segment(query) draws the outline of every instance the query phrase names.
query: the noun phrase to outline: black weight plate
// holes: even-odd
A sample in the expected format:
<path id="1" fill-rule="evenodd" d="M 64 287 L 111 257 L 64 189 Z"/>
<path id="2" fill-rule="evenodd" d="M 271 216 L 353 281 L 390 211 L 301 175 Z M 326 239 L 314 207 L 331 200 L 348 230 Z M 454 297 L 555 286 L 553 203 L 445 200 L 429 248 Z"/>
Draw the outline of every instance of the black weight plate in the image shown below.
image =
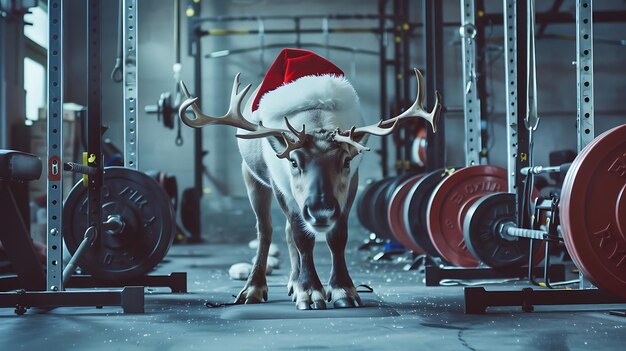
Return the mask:
<path id="1" fill-rule="evenodd" d="M 428 234 L 427 221 L 427 212 L 428 204 L 431 194 L 440 182 L 447 177 L 449 173 L 444 169 L 439 169 L 427 174 L 423 177 L 410 189 L 405 203 L 404 214 L 404 223 L 408 224 L 407 230 L 416 244 L 424 250 L 429 256 L 439 256 L 438 252 L 435 248 Z"/>
<path id="2" fill-rule="evenodd" d="M 156 181 L 165 191 L 168 196 L 173 207 L 176 213 L 178 206 L 178 193 L 177 180 L 175 176 L 171 176 L 161 171 L 152 170 L 150 171 L 146 171 L 145 173 Z"/>
<path id="3" fill-rule="evenodd" d="M 107 167 L 104 171 L 102 191 L 102 215 L 103 221 L 113 214 L 119 214 L 125 224 L 124 229 L 118 234 L 99 233 L 94 245 L 86 248 L 83 255 L 79 259 L 79 265 L 84 272 L 105 280 L 121 280 L 134 278 L 144 275 L 150 271 L 164 258 L 174 239 L 175 217 L 169 198 L 157 182 L 144 173 L 121 167 Z M 72 189 L 64 204 L 63 219 L 64 240 L 70 252 L 74 253 L 83 239 L 85 231 L 88 227 L 88 191 L 79 181 Z"/>
<path id="4" fill-rule="evenodd" d="M 496 193 L 484 196 L 471 205 L 466 214 L 463 225 L 464 241 L 469 251 L 480 261 L 491 267 L 497 268 L 501 267 L 522 266 L 528 263 L 529 239 L 516 237 L 503 236 L 498 233 L 498 226 L 503 223 L 510 222 L 516 223 L 516 213 L 515 194 L 507 193 Z"/>
<path id="5" fill-rule="evenodd" d="M 385 206 L 385 199 L 388 187 L 395 181 L 395 177 L 389 177 L 380 181 L 380 184 L 372 191 L 371 202 L 369 209 L 368 216 L 374 230 L 373 231 L 380 239 L 392 239 L 393 237 L 388 227 L 383 224 L 387 221 L 386 216 L 387 210 Z"/>
<path id="6" fill-rule="evenodd" d="M 385 237 L 393 238 L 393 232 L 390 225 L 387 215 L 388 211 L 394 192 L 398 186 L 411 177 L 415 174 L 404 174 L 399 176 L 391 177 L 392 181 L 385 186 L 385 190 L 377 200 L 379 202 L 376 207 L 378 211 L 376 216 L 377 226 L 381 232 L 385 233 Z"/>
<path id="7" fill-rule="evenodd" d="M 369 210 L 371 206 L 372 202 L 372 194 L 378 186 L 381 181 L 380 180 L 368 184 L 357 200 L 357 216 L 362 226 L 371 232 L 375 232 L 371 222 L 369 215 Z"/>

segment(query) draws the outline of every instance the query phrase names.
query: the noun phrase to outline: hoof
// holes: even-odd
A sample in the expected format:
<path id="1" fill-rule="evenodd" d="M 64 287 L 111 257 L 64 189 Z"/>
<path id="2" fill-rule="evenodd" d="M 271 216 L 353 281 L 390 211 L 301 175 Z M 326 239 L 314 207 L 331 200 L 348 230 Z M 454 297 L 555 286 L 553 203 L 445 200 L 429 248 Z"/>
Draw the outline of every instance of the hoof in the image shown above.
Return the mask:
<path id="1" fill-rule="evenodd" d="M 262 302 L 258 297 L 254 296 L 250 296 L 245 300 L 245 304 L 258 304 Z"/>
<path id="2" fill-rule="evenodd" d="M 301 301 L 296 304 L 296 308 L 299 310 L 310 310 L 311 308 L 310 304 L 306 301 Z"/>
<path id="3" fill-rule="evenodd" d="M 336 308 L 350 308 L 355 307 L 355 306 L 352 300 L 347 298 L 344 298 L 337 300 L 333 303 L 333 307 Z"/>
<path id="4" fill-rule="evenodd" d="M 267 285 L 263 284 L 265 285 L 257 286 L 252 285 L 244 287 L 235 299 L 234 304 L 257 304 L 263 301 L 267 301 L 268 296 L 268 292 Z"/>
<path id="5" fill-rule="evenodd" d="M 332 302 L 334 308 L 344 308 L 359 307 L 364 306 L 355 288 L 354 287 L 342 288 L 336 288 L 330 287 L 327 291 L 327 301 Z"/>
<path id="6" fill-rule="evenodd" d="M 324 301 L 314 301 L 311 305 L 311 309 L 315 310 L 319 310 L 326 309 L 326 305 Z"/>

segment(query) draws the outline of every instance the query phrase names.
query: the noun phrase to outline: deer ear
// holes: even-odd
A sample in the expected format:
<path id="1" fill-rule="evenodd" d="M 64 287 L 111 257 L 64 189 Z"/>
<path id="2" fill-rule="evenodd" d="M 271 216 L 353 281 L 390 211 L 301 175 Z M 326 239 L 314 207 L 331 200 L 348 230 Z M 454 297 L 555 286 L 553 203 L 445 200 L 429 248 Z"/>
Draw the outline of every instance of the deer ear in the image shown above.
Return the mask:
<path id="1" fill-rule="evenodd" d="M 285 141 L 282 137 L 272 136 L 267 136 L 266 138 L 272 148 L 276 154 L 280 154 L 285 150 L 287 146 Z"/>

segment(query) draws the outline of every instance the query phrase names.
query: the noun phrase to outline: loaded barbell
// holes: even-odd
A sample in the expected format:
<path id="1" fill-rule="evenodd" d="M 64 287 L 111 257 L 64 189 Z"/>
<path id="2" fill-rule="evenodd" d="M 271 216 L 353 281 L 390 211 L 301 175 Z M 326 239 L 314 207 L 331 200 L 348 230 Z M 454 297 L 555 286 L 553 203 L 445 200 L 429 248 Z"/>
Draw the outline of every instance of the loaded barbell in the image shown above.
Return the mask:
<path id="1" fill-rule="evenodd" d="M 465 240 L 477 258 L 495 267 L 503 262 L 494 259 L 490 252 L 508 250 L 511 244 L 517 241 L 528 241 L 521 238 L 563 240 L 570 256 L 581 272 L 597 286 L 617 296 L 626 298 L 626 125 L 622 125 L 603 133 L 582 150 L 569 167 L 549 168 L 532 168 L 524 170 L 525 173 L 541 173 L 567 170 L 559 201 L 553 200 L 553 206 L 548 211 L 547 206 L 539 207 L 551 215 L 547 230 L 535 228 L 520 228 L 503 213 L 516 209 L 514 194 L 495 194 L 481 199 L 472 205 L 465 220 Z"/>
<path id="2" fill-rule="evenodd" d="M 174 239 L 175 218 L 171 200 L 162 187 L 151 177 L 143 173 L 123 167 L 105 167 L 102 189 L 102 221 L 100 233 L 90 234 L 88 219 L 88 190 L 79 182 L 73 187 L 64 203 L 63 220 L 63 227 L 65 243 L 75 258 L 73 259 L 83 272 L 107 280 L 122 280 L 135 278 L 144 275 L 153 269 L 166 255 Z"/>

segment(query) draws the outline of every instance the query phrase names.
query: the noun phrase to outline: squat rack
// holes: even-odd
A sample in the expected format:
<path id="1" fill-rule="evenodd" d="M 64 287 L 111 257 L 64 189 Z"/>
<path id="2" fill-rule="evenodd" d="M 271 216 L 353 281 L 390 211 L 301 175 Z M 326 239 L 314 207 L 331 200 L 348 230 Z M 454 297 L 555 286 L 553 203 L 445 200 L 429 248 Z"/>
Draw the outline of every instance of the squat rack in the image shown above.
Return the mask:
<path id="1" fill-rule="evenodd" d="M 0 278 L 0 287 L 2 291 L 22 289 L 12 293 L 0 293 L 0 307 L 16 307 L 16 313 L 23 314 L 27 307 L 99 306 L 121 306 L 126 313 L 142 313 L 144 309 L 144 286 L 168 287 L 174 292 L 186 292 L 186 273 L 173 273 L 169 275 L 150 275 L 119 281 L 108 281 L 85 275 L 72 275 L 74 261 L 80 254 L 91 228 L 95 228 L 95 233 L 102 233 L 101 200 L 103 193 L 103 165 L 101 145 L 103 129 L 101 116 L 100 45 L 100 0 L 87 0 L 87 93 L 88 105 L 87 114 L 88 152 L 85 158 L 86 167 L 63 162 L 63 25 L 63 0 L 50 0 L 48 8 L 49 18 L 48 82 L 48 155 L 46 164 L 47 176 L 47 275 L 35 261 L 28 264 L 21 271 L 28 269 L 33 272 L 42 272 L 35 277 L 21 276 Z M 123 0 L 124 32 L 124 70 L 125 160 L 127 168 L 137 170 L 137 44 L 137 0 Z M 63 262 L 63 172 L 66 167 L 71 171 L 76 166 L 79 173 L 88 174 L 87 214 L 90 228 L 85 234 L 85 239 L 65 268 Z M 123 288 L 115 290 L 93 290 L 67 291 L 66 288 L 92 288 L 96 287 Z M 20 230 L 16 235 L 28 236 L 27 229 Z"/>
<path id="2" fill-rule="evenodd" d="M 528 47 L 526 40 L 518 40 L 527 37 L 528 21 L 528 0 L 505 0 L 503 3 L 506 58 L 505 65 L 507 81 L 507 138 L 509 153 L 507 165 L 510 179 L 509 192 L 516 192 L 516 206 L 519 218 L 523 218 L 520 213 L 526 210 L 522 207 L 524 192 L 520 191 L 524 186 L 525 179 L 518 170 L 529 165 L 529 148 L 528 139 L 530 131 L 525 128 L 517 128 L 525 125 L 529 106 L 527 106 L 527 86 L 532 83 L 527 78 L 526 56 L 533 47 Z M 528 312 L 532 311 L 536 305 L 603 304 L 624 303 L 623 299 L 618 298 L 598 289 L 588 289 L 581 273 L 580 278 L 580 289 L 568 290 L 542 290 L 536 291 L 531 288 L 503 291 L 488 291 L 481 287 L 464 287 L 465 312 L 469 314 L 482 314 L 489 306 L 521 306 L 523 311 Z M 593 22 L 595 15 L 592 9 L 592 0 L 576 0 L 576 33 L 577 109 L 577 147 L 579 152 L 594 139 L 593 86 Z M 521 223 L 518 218 L 519 227 L 528 228 L 529 223 Z"/>

